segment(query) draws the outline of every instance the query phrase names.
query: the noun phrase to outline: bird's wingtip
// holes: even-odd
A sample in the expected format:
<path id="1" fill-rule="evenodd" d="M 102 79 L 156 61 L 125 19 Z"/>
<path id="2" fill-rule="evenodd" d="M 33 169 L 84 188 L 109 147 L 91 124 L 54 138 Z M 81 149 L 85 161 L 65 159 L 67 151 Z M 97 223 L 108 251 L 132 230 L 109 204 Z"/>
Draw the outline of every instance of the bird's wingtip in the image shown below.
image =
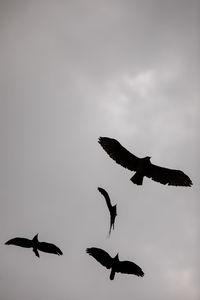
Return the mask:
<path id="1" fill-rule="evenodd" d="M 100 187 L 98 187 L 97 190 L 102 194 L 104 191 L 104 189 Z"/>
<path id="2" fill-rule="evenodd" d="M 192 180 L 190 180 L 189 185 L 190 188 L 193 184 Z"/>
<path id="3" fill-rule="evenodd" d="M 86 248 L 86 254 L 87 252 L 90 256 L 91 254 L 91 248 Z"/>
<path id="4" fill-rule="evenodd" d="M 98 141 L 101 145 L 103 141 L 103 144 L 105 142 L 112 141 L 110 140 L 117 141 L 113 138 L 103 136 L 99 136 L 99 137 Z"/>

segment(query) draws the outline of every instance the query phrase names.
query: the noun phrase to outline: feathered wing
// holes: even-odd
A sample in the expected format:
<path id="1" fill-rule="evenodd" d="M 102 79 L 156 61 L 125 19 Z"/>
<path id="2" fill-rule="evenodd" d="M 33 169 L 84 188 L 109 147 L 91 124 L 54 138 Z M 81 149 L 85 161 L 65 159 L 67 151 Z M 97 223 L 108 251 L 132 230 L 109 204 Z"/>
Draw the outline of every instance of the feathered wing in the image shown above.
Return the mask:
<path id="1" fill-rule="evenodd" d="M 132 171 L 136 171 L 137 169 L 138 164 L 140 160 L 141 159 L 134 155 L 126 149 L 116 140 L 111 138 L 105 137 L 100 137 L 98 141 L 103 148 L 112 159 L 116 161 L 115 162 L 128 169 Z"/>
<path id="2" fill-rule="evenodd" d="M 43 242 L 39 242 L 37 246 L 37 249 L 43 252 L 51 253 L 54 254 L 61 255 L 63 254 L 61 250 L 55 245 L 50 243 Z"/>
<path id="3" fill-rule="evenodd" d="M 109 209 L 109 211 L 112 207 L 109 195 L 108 194 L 105 189 L 98 187 L 98 191 L 103 195 L 106 201 L 106 203 Z"/>
<path id="4" fill-rule="evenodd" d="M 133 274 L 137 276 L 143 277 L 144 275 L 144 273 L 140 267 L 134 263 L 130 261 L 121 261 L 117 266 L 117 268 L 115 268 L 116 273 L 117 272 L 129 274 Z"/>
<path id="5" fill-rule="evenodd" d="M 88 248 L 87 247 L 86 252 L 93 257 L 100 263 L 105 267 L 108 269 L 110 269 L 112 265 L 113 260 L 111 256 L 105 251 L 99 248 L 91 247 L 93 248 Z"/>
<path id="6" fill-rule="evenodd" d="M 151 163 L 145 172 L 145 175 L 153 180 L 165 185 L 165 184 L 175 186 L 190 186 L 193 184 L 190 178 L 180 170 L 176 170 L 162 167 L 152 164 Z"/>
<path id="7" fill-rule="evenodd" d="M 27 248 L 31 248 L 33 245 L 32 240 L 25 238 L 16 237 L 16 238 L 11 239 L 6 242 L 5 244 L 8 245 L 14 245 Z"/>

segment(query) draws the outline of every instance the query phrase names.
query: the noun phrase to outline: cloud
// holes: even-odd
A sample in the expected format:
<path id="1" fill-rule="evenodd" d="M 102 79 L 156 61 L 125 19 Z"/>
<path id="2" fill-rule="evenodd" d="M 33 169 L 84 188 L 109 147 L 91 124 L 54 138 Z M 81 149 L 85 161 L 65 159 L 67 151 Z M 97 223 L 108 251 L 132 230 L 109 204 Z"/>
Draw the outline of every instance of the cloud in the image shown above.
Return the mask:
<path id="1" fill-rule="evenodd" d="M 98 1 L 69 1 L 15 2 L 1 1 L 0 17 L 1 44 L 0 69 L 1 116 L 0 121 L 1 145 L 1 237 L 6 239 L 11 234 L 30 236 L 37 232 L 62 246 L 64 254 L 61 261 L 45 255 L 37 262 L 25 251 L 19 251 L 1 246 L 1 288 L 6 299 L 26 299 L 29 294 L 32 298 L 65 299 L 123 299 L 185 299 L 198 300 L 198 278 L 199 220 L 197 214 L 199 206 L 198 176 L 199 146 L 199 77 L 198 73 L 199 49 L 199 21 L 197 1 Z M 129 180 L 132 173 L 117 165 L 103 152 L 97 141 L 100 135 L 115 137 L 128 149 L 139 156 L 152 155 L 152 162 L 184 170 L 196 184 L 190 189 L 166 187 L 146 179 L 142 189 L 136 187 Z M 147 275 L 141 279 L 120 274 L 112 284 L 108 279 L 108 271 L 90 260 L 85 253 L 86 246 L 99 246 L 114 254 L 119 250 L 121 259 L 130 259 L 141 265 Z M 115 230 L 109 241 L 106 237 L 108 224 L 104 207 L 96 189 L 100 184 L 109 190 L 119 209 Z M 22 290 L 22 284 L 28 288 Z M 45 288 L 48 281 L 48 292 Z"/>
<path id="2" fill-rule="evenodd" d="M 194 269 L 192 267 L 190 268 L 182 269 L 178 268 L 178 269 L 173 268 L 169 268 L 166 274 L 166 279 L 169 284 L 169 288 L 170 292 L 177 295 L 177 296 L 184 297 L 191 297 L 195 299 L 199 296 L 200 292 L 199 288 L 197 288 Z M 185 291 L 183 294 L 183 290 Z"/>

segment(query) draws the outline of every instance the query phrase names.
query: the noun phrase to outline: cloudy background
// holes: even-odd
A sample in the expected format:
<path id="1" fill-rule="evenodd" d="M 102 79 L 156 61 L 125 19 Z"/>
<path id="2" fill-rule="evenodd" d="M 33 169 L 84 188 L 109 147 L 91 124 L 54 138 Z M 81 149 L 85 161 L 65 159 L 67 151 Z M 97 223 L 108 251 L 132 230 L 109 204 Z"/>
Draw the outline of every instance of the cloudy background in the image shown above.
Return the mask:
<path id="1" fill-rule="evenodd" d="M 1 143 L 0 166 L 0 291 L 2 300 L 84 299 L 151 300 L 196 300 L 200 298 L 199 221 L 199 107 L 199 52 L 200 5 L 198 0 L 143 1 L 139 0 L 25 1 L 0 0 L 0 135 Z M 99 136 L 115 137 L 127 148 L 139 157 L 152 156 L 152 163 L 182 170 L 192 179 L 194 185 L 190 188 L 163 186 L 146 178 L 142 187 L 134 186 L 130 180 L 132 173 L 116 164 L 110 159 L 97 142 Z M 118 252 L 121 260 L 131 260 L 141 266 L 145 273 L 143 278 L 118 274 L 113 282 L 109 280 L 109 271 L 85 253 L 85 249 L 92 246 L 103 248 L 113 256 Z M 41 253 L 41 259 L 36 258 L 31 250 L 4 245 L 5 241 L 16 236 L 32 238 L 37 232 L 41 241 L 53 242 L 61 248 L 64 253 L 61 257 Z M 96 190 L 99 185 L 109 192 L 112 202 L 118 204 L 118 213 L 115 230 L 108 240 L 109 218 L 103 196 Z"/>

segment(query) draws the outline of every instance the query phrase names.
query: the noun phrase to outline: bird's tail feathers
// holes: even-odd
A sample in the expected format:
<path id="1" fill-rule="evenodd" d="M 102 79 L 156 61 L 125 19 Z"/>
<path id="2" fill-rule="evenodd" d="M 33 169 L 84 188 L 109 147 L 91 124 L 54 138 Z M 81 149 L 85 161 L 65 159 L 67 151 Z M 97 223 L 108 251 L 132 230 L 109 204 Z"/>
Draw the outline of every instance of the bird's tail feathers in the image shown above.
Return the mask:
<path id="1" fill-rule="evenodd" d="M 115 275 L 115 271 L 112 267 L 110 275 L 110 280 L 114 280 Z"/>
<path id="2" fill-rule="evenodd" d="M 35 248 L 33 248 L 33 251 L 37 257 L 40 257 L 38 250 Z"/>
<path id="3" fill-rule="evenodd" d="M 139 173 L 135 173 L 133 177 L 130 179 L 133 183 L 138 185 L 142 185 L 143 181 L 143 177 L 145 177 Z"/>
<path id="4" fill-rule="evenodd" d="M 116 215 L 113 219 L 113 217 L 111 217 L 110 222 L 110 226 L 108 234 L 108 237 L 110 237 L 112 229 L 113 231 L 114 229 L 114 223 Z"/>
<path id="5" fill-rule="evenodd" d="M 112 226 L 110 226 L 109 231 L 107 237 L 108 238 L 109 238 L 111 234 Z"/>

